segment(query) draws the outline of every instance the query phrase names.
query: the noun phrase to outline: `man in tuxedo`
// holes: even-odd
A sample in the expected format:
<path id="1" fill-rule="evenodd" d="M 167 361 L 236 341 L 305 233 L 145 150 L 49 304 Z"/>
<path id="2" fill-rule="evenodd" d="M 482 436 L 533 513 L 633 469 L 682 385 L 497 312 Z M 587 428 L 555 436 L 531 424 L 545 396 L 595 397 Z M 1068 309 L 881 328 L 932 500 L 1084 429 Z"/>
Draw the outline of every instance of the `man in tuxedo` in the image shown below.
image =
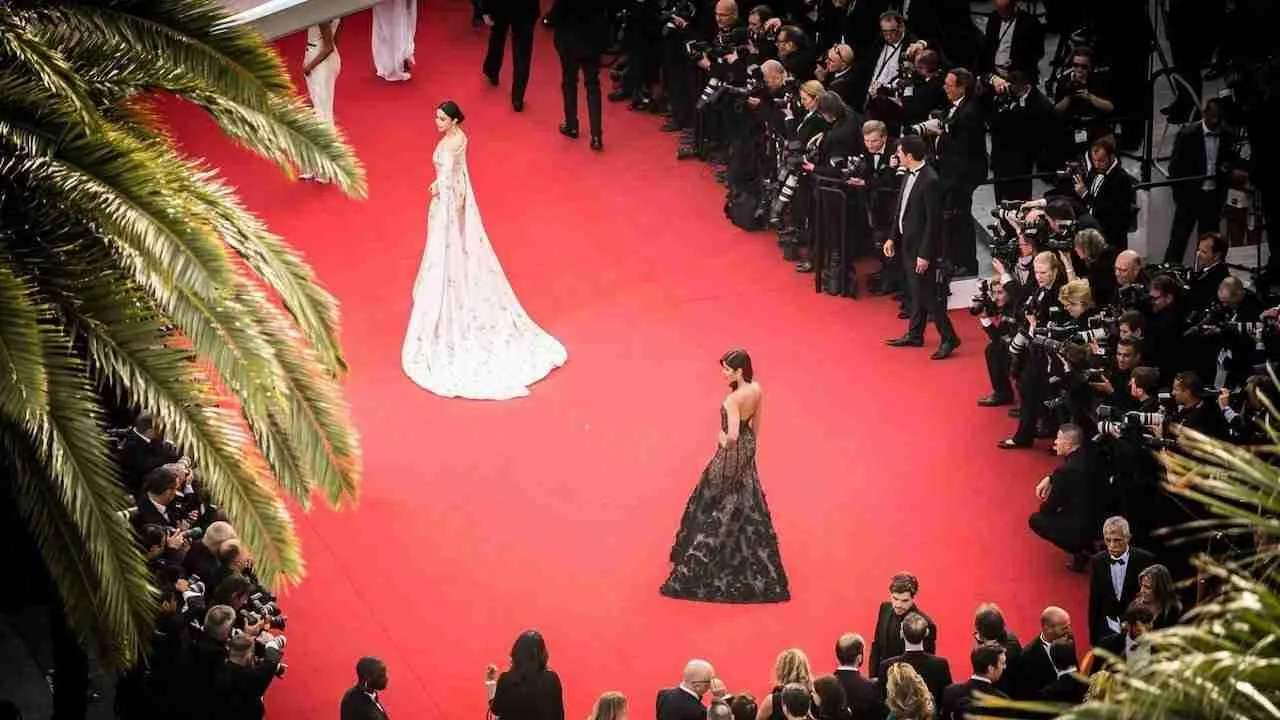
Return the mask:
<path id="1" fill-rule="evenodd" d="M 938 277 L 937 260 L 942 255 L 943 207 L 942 186 L 935 171 L 925 163 L 926 149 L 924 141 L 916 135 L 902 138 L 898 148 L 899 163 L 907 172 L 899 197 L 897 215 L 892 236 L 884 243 L 883 252 L 888 257 L 901 254 L 912 312 L 907 333 L 886 343 L 895 347 L 923 347 L 926 321 L 932 315 L 942 343 L 931 358 L 940 360 L 948 357 L 960 346 L 960 339 L 951 324 L 937 284 Z"/>
<path id="2" fill-rule="evenodd" d="M 815 74 L 828 91 L 837 93 L 849 108 L 857 107 L 859 95 L 854 69 L 855 54 L 853 48 L 846 44 L 836 44 L 827 51 L 824 64 L 820 65 Z"/>
<path id="3" fill-rule="evenodd" d="M 1061 703 L 1076 705 L 1084 702 L 1089 686 L 1077 677 L 1078 672 L 1077 661 L 1077 651 L 1073 638 L 1065 637 L 1054 642 L 1048 651 L 1056 673 L 1056 678 L 1040 690 L 1039 699 L 1046 702 Z"/>
<path id="4" fill-rule="evenodd" d="M 1091 452 L 1084 445 L 1083 431 L 1077 425 L 1065 424 L 1059 428 L 1053 447 L 1055 454 L 1063 460 L 1061 465 L 1037 484 L 1036 494 L 1042 506 L 1028 518 L 1030 527 L 1037 535 L 1067 552 L 1073 558 L 1067 567 L 1077 573 L 1085 570 L 1095 534 L 1098 505 L 1095 486 L 1102 479 L 1097 476 Z"/>
<path id="5" fill-rule="evenodd" d="M 971 707 L 976 699 L 980 704 L 981 700 L 977 695 L 985 695 L 1007 699 L 1008 695 L 996 687 L 1005 671 L 1007 662 L 1005 648 L 998 644 L 992 643 L 977 645 L 970 653 L 972 676 L 966 681 L 949 685 L 943 693 L 939 709 L 939 720 L 964 720 L 968 715 Z M 980 710 L 977 714 L 981 715 L 987 712 Z"/>
<path id="6" fill-rule="evenodd" d="M 886 124 L 877 120 L 869 120 L 863 123 L 863 176 L 849 179 L 850 186 L 861 188 L 854 196 L 865 208 L 871 243 L 879 250 L 892 233 L 900 178 L 897 172 L 896 143 L 889 138 Z M 877 252 L 881 264 L 879 272 L 867 280 L 871 294 L 880 295 L 905 292 L 901 263 L 895 259 L 887 257 L 881 252 Z M 899 314 L 904 318 L 909 317 L 905 301 Z"/>
<path id="7" fill-rule="evenodd" d="M 175 463 L 169 463 L 153 469 L 143 478 L 143 491 L 137 499 L 137 511 L 133 518 L 134 526 L 141 527 L 150 523 L 171 530 L 178 527 L 186 518 L 180 515 L 181 509 L 178 503 L 181 466 Z"/>
<path id="8" fill-rule="evenodd" d="M 1097 139 L 1091 144 L 1089 152 L 1089 167 L 1085 175 L 1073 177 L 1073 188 L 1077 196 L 1084 204 L 1089 214 L 1096 219 L 1105 239 L 1110 246 L 1119 250 L 1127 250 L 1127 240 L 1136 200 L 1136 193 L 1133 179 L 1123 168 L 1117 156 L 1114 140 L 1108 136 Z"/>
<path id="9" fill-rule="evenodd" d="M 597 151 L 602 150 L 602 104 L 599 78 L 600 58 L 608 42 L 609 22 L 608 5 L 600 0 L 556 0 L 547 16 L 554 28 L 556 49 L 561 63 L 564 119 L 559 131 L 569 138 L 577 138 L 579 133 L 578 110 L 578 74 L 582 74 L 585 87 L 592 149 Z"/>
<path id="10" fill-rule="evenodd" d="M 363 657 L 356 663 L 357 684 L 346 691 L 341 701 L 340 714 L 341 720 L 387 720 L 388 716 L 380 701 L 379 694 L 388 687 L 388 671 L 384 662 L 374 657 Z"/>
<path id="11" fill-rule="evenodd" d="M 838 639 L 835 650 L 838 666 L 834 674 L 844 690 L 852 720 L 881 720 L 888 714 L 876 683 L 862 676 L 859 670 L 862 663 L 865 649 L 865 639 L 858 633 L 846 633 Z"/>
<path id="12" fill-rule="evenodd" d="M 1234 153 L 1235 137 L 1222 126 L 1220 102 L 1213 97 L 1205 103 L 1201 122 L 1187 125 L 1180 129 L 1175 139 L 1169 166 L 1169 179 L 1214 176 L 1203 181 L 1179 183 L 1172 186 L 1175 209 L 1170 238 L 1164 258 L 1167 263 L 1182 264 L 1188 240 L 1194 230 L 1202 234 L 1218 231 L 1226 192 L 1225 174 L 1235 162 Z"/>
<path id="13" fill-rule="evenodd" d="M 1038 697 L 1041 690 L 1055 679 L 1057 671 L 1052 658 L 1052 646 L 1060 640 L 1072 638 L 1071 622 L 1069 614 L 1060 607 L 1050 606 L 1043 610 L 1040 619 L 1040 632 L 1031 642 L 1024 646 L 1017 662 L 1009 671 L 1014 675 L 1013 697 L 1020 700 L 1030 700 Z"/>
<path id="14" fill-rule="evenodd" d="M 991 156 L 992 174 L 998 179 L 1014 177 L 1026 178 L 1009 182 L 997 182 L 994 187 L 998 200 L 1029 200 L 1032 195 L 1032 180 L 1028 177 L 1039 163 L 1043 168 L 1048 156 L 1044 135 L 1055 127 L 1052 104 L 1036 86 L 1028 75 L 1020 70 L 1011 70 L 1006 81 L 1002 79 L 1004 99 L 996 103 L 996 111 L 990 116 Z"/>
<path id="15" fill-rule="evenodd" d="M 969 273 L 977 273 L 976 244 L 972 211 L 972 200 L 976 187 L 987 179 L 988 161 L 986 142 L 986 123 L 983 111 L 975 96 L 976 86 L 974 76 L 964 68 L 953 68 L 944 77 L 943 88 L 950 106 L 946 116 L 942 121 L 932 119 L 926 123 L 926 130 L 937 137 L 937 161 L 944 194 L 945 238 L 946 256 L 958 267 Z"/>
<path id="16" fill-rule="evenodd" d="M 132 493 L 140 490 L 144 476 L 152 470 L 162 465 L 177 462 L 181 457 L 181 452 L 173 445 L 165 440 L 153 417 L 147 413 L 143 413 L 134 421 L 133 425 L 121 441 L 119 449 L 120 464 L 123 482 Z"/>
<path id="17" fill-rule="evenodd" d="M 1104 638 L 1120 631 L 1123 612 L 1137 595 L 1139 588 L 1139 574 L 1156 562 L 1154 555 L 1140 548 L 1130 546 L 1131 533 L 1128 521 L 1121 516 L 1112 516 L 1103 523 L 1103 539 L 1106 549 L 1093 556 L 1089 564 L 1090 585 L 1088 607 L 1090 644 L 1095 645 Z"/>
<path id="18" fill-rule="evenodd" d="M 510 32 L 514 67 L 512 79 L 512 108 L 517 112 L 522 112 L 524 105 L 524 97 L 530 71 L 534 29 L 540 13 L 539 0 L 482 0 L 481 4 L 485 23 L 491 27 L 487 52 L 483 64 L 483 72 L 492 85 L 498 85 L 508 33 Z"/>
<path id="19" fill-rule="evenodd" d="M 1106 668 L 1116 661 L 1130 662 L 1141 655 L 1149 653 L 1149 649 L 1145 642 L 1140 642 L 1141 638 L 1154 628 L 1155 615 L 1151 607 L 1136 599 L 1128 605 L 1122 617 L 1119 631 L 1104 638 L 1095 644 L 1095 650 L 1104 651 L 1110 657 L 1104 657 L 1096 652 L 1091 652 L 1086 661 L 1087 673 L 1092 675 Z"/>
<path id="20" fill-rule="evenodd" d="M 1197 244 L 1195 255 L 1195 270 L 1189 279 L 1189 285 L 1186 298 L 1189 308 L 1208 308 L 1217 298 L 1219 285 L 1231 274 L 1225 260 L 1229 246 L 1226 239 L 1216 232 L 1210 232 L 1201 236 Z"/>
<path id="21" fill-rule="evenodd" d="M 879 674 L 882 659 L 901 655 L 905 650 L 901 629 L 905 617 L 910 613 L 915 613 L 926 620 L 928 630 L 924 639 L 924 649 L 930 653 L 936 652 L 937 626 L 916 606 L 915 598 L 919 591 L 918 579 L 910 573 L 897 573 L 891 580 L 889 588 L 890 599 L 879 606 L 868 669 L 868 673 L 874 673 L 874 677 L 884 677 Z"/>
<path id="22" fill-rule="evenodd" d="M 715 673 L 712 665 L 704 660 L 695 659 L 688 662 L 685 667 L 680 685 L 659 691 L 657 695 L 656 708 L 656 720 L 706 720 L 706 709 L 702 703 L 702 698 L 711 688 Z"/>
<path id="23" fill-rule="evenodd" d="M 1016 0 L 996 0 L 994 9 L 988 16 L 980 50 L 978 67 L 983 78 L 998 93 L 1005 93 L 1008 74 L 1014 70 L 1022 71 L 1033 85 L 1037 82 L 1040 62 L 1044 54 L 1044 30 L 1038 18 L 1017 6 Z"/>
<path id="24" fill-rule="evenodd" d="M 889 668 L 896 663 L 905 663 L 913 667 L 923 679 L 934 699 L 935 707 L 940 707 L 944 690 L 953 682 L 948 661 L 926 650 L 924 643 L 930 632 L 930 621 L 923 616 L 913 612 L 902 621 L 901 634 L 905 650 L 902 654 L 882 660 L 879 665 L 879 677 L 886 678 Z"/>

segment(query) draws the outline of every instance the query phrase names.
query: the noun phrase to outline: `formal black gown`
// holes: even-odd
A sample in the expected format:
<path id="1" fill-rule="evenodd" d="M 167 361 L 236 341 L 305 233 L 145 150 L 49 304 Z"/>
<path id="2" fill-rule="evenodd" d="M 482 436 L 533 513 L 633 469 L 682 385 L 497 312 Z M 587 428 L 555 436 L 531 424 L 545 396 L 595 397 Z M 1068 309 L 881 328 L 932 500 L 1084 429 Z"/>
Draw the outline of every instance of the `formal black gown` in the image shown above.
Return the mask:
<path id="1" fill-rule="evenodd" d="M 673 569 L 659 592 L 672 598 L 725 603 L 763 603 L 782 602 L 790 599 L 788 582 L 780 557 L 778 542 L 756 469 L 756 438 L 747 419 L 740 422 L 738 442 L 727 448 L 719 447 L 704 471 L 687 504 L 670 556 Z M 721 428 L 727 432 L 727 412 L 721 407 Z"/>

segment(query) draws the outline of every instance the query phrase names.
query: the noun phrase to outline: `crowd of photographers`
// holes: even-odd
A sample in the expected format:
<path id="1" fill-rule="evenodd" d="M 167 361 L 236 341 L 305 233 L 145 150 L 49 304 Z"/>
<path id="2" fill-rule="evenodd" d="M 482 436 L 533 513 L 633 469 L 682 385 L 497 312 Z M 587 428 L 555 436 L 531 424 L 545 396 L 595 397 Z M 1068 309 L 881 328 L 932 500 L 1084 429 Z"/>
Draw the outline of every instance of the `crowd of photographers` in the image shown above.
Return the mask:
<path id="1" fill-rule="evenodd" d="M 945 225 L 940 269 L 948 276 L 979 271 L 971 199 L 992 171 L 998 200 L 1022 202 L 1031 198 L 1033 172 L 1061 171 L 1058 191 L 1096 219 L 1111 246 L 1122 249 L 1135 213 L 1133 182 L 1117 163 L 1117 148 L 1142 140 L 1128 121 L 1140 108 L 1111 97 L 1141 96 L 1146 69 L 1143 21 L 1123 28 L 1127 11 L 1088 1 L 1062 9 L 1057 23 L 1079 30 L 1066 34 L 1042 83 L 1040 67 L 1046 51 L 1044 23 L 1013 0 L 999 0 L 984 22 L 974 23 L 968 2 L 892 0 L 777 0 L 753 6 L 726 0 L 635 0 L 620 7 L 623 56 L 613 74 L 617 85 L 610 99 L 668 115 L 662 130 L 680 133 L 678 157 L 708 160 L 728 190 L 724 211 L 735 224 L 751 229 L 776 227 L 784 256 L 802 272 L 819 271 L 815 286 L 832 294 L 857 295 L 852 258 L 877 252 L 890 230 L 902 174 L 893 150 L 902 135 L 922 135 L 943 185 Z M 867 283 L 874 294 L 902 292 L 899 264 L 887 262 Z"/>
<path id="2" fill-rule="evenodd" d="M 143 414 L 129 427 L 113 433 L 113 446 L 122 471 L 122 481 L 137 503 L 126 512 L 159 592 L 159 613 L 148 654 L 117 685 L 117 715 L 128 720 L 178 717 L 259 720 L 264 714 L 262 698 L 273 680 L 284 675 L 287 667 L 283 662 L 285 619 L 273 595 L 256 580 L 251 557 L 224 513 L 207 499 L 198 469 L 170 442 L 166 441 L 153 419 Z"/>

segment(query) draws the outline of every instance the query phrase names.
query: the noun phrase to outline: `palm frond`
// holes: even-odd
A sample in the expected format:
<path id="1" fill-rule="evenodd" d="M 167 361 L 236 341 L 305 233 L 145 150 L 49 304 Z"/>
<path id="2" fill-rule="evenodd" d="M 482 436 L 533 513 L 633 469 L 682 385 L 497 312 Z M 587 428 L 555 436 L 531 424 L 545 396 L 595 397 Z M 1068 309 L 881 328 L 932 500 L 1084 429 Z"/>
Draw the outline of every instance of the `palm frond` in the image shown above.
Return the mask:
<path id="1" fill-rule="evenodd" d="M 74 71 L 67 60 L 45 43 L 32 36 L 30 25 L 19 22 L 18 17 L 9 9 L 0 4 L 0 58 L 4 58 L 21 68 L 21 75 L 38 81 L 49 94 L 71 107 L 82 125 L 87 128 L 96 128 L 100 121 L 99 111 L 91 100 L 84 82 Z"/>

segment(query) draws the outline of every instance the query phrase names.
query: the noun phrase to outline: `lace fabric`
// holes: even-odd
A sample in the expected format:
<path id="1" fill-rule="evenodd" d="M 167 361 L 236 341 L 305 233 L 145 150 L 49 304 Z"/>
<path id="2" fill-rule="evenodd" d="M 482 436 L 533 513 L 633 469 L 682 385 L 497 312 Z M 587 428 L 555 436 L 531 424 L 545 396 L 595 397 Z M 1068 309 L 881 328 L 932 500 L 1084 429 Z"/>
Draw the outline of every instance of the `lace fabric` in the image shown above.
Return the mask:
<path id="1" fill-rule="evenodd" d="M 445 137 L 433 151 L 437 190 L 428 211 L 428 241 L 413 290 L 413 309 L 402 352 L 402 369 L 417 384 L 438 396 L 501 400 L 528 395 L 528 387 L 568 360 L 564 346 L 535 323 L 520 304 L 487 237 L 469 178 L 465 137 Z"/>
<path id="2" fill-rule="evenodd" d="M 673 569 L 659 592 L 672 598 L 729 603 L 763 603 L 782 602 L 790 599 L 789 583 L 781 561 L 777 538 L 756 468 L 756 438 L 748 420 L 740 422 L 738 442 L 728 447 L 718 447 L 705 469 L 687 504 L 670 555 Z M 727 412 L 721 407 L 721 429 L 727 431 Z"/>

